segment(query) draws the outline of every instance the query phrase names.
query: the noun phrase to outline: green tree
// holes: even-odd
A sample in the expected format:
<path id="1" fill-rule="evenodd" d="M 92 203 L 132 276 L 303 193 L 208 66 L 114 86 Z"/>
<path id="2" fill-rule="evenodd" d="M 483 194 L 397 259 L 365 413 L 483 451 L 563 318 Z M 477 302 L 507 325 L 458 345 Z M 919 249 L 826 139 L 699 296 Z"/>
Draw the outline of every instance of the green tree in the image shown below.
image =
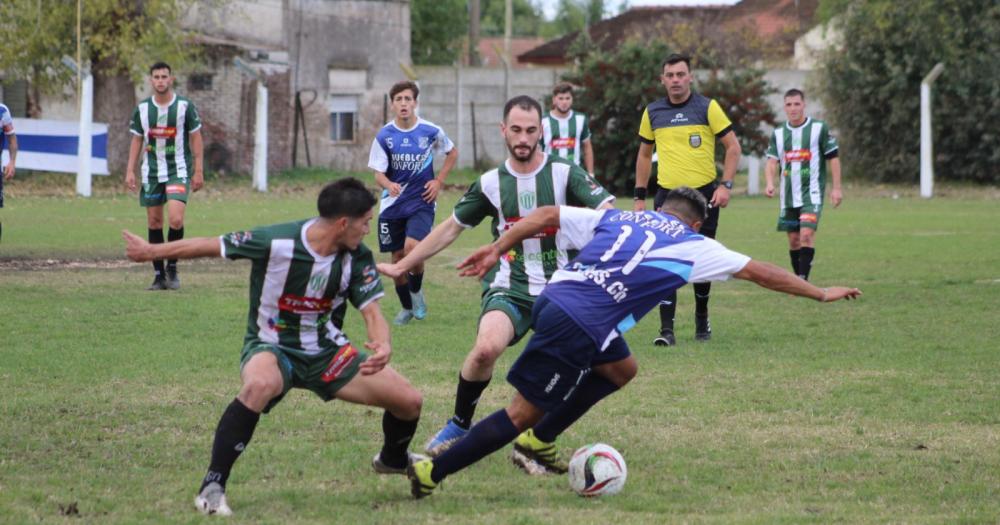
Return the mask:
<path id="1" fill-rule="evenodd" d="M 445 65 L 455 63 L 462 54 L 468 23 L 468 12 L 466 0 L 412 0 L 411 5 L 411 58 L 415 64 Z"/>
<path id="2" fill-rule="evenodd" d="M 1000 182 L 1000 136 L 994 123 L 1000 120 L 1000 49 L 1000 3 L 977 0 L 917 0 L 901 3 L 890 0 L 865 0 L 841 10 L 837 25 L 842 30 L 844 46 L 827 54 L 823 66 L 824 101 L 832 122 L 839 128 L 841 149 L 851 172 L 876 181 L 917 181 L 919 177 L 919 86 L 922 79 L 938 61 L 946 64 L 945 74 L 933 85 L 935 170 L 937 178 L 992 183 Z M 835 7 L 844 3 L 836 0 Z"/>
<path id="3" fill-rule="evenodd" d="M 513 14 L 512 32 L 513 36 L 537 36 L 544 22 L 544 18 L 541 8 L 532 3 L 531 0 L 513 0 L 512 7 Z M 481 0 L 481 34 L 485 36 L 503 36 L 505 25 L 505 0 Z"/>
<path id="4" fill-rule="evenodd" d="M 194 4 L 194 0 L 88 0 L 82 3 L 81 44 L 83 61 L 89 63 L 94 76 L 94 120 L 110 123 L 108 147 L 109 168 L 123 171 L 127 159 L 128 143 L 127 121 L 135 104 L 134 83 L 140 81 L 154 61 L 165 60 L 176 70 L 183 70 L 197 61 L 198 46 L 191 45 L 190 34 L 179 26 L 179 18 Z M 0 56 L 0 67 L 9 77 L 28 80 L 34 89 L 53 92 L 74 81 L 75 75 L 60 62 L 63 56 L 76 57 L 77 3 L 60 0 L 3 0 L 0 4 L 0 34 L 4 35 L 4 49 Z"/>
<path id="5" fill-rule="evenodd" d="M 590 116 L 598 179 L 612 191 L 618 193 L 628 192 L 634 185 L 634 173 L 638 144 L 637 132 L 644 108 L 651 102 L 666 95 L 659 78 L 663 61 L 674 49 L 662 41 L 628 42 L 613 52 L 602 52 L 584 36 L 573 45 L 572 52 L 580 67 L 563 77 L 580 88 L 575 94 L 574 106 Z M 762 70 L 737 68 L 730 70 L 711 70 L 707 78 L 694 84 L 693 89 L 718 100 L 730 118 L 744 151 L 762 153 L 767 147 L 766 130 L 775 124 L 775 116 L 765 98 L 775 90 L 764 81 Z"/>

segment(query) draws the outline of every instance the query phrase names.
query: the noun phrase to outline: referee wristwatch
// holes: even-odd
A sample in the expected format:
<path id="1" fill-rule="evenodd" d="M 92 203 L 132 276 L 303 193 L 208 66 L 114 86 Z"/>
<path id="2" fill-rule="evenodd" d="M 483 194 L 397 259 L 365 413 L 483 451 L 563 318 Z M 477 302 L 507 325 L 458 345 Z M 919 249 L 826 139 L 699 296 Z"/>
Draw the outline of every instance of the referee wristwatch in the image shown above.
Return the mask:
<path id="1" fill-rule="evenodd" d="M 732 190 L 733 186 L 733 181 L 729 180 L 730 181 L 721 181 L 721 186 L 722 186 L 729 190 Z"/>

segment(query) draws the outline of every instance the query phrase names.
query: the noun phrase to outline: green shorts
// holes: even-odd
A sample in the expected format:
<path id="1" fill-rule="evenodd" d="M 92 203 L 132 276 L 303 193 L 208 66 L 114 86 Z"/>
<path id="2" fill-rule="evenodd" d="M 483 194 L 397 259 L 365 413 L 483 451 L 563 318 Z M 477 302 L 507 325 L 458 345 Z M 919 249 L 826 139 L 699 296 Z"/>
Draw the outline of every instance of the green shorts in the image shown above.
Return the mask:
<path id="1" fill-rule="evenodd" d="M 150 207 L 161 206 L 165 204 L 167 200 L 177 200 L 186 203 L 190 192 L 190 182 L 188 178 L 181 178 L 173 177 L 164 182 L 152 182 L 141 186 L 139 193 L 139 202 L 142 207 Z"/>
<path id="2" fill-rule="evenodd" d="M 325 401 L 332 400 L 338 390 L 347 384 L 359 372 L 359 365 L 367 359 L 368 354 L 355 348 L 351 344 L 314 355 L 306 355 L 302 351 L 274 344 L 255 341 L 245 345 L 241 354 L 241 370 L 254 355 L 263 352 L 275 354 L 283 380 L 283 386 L 281 394 L 270 401 L 263 411 L 266 413 L 279 403 L 291 388 L 303 388 L 313 392 Z"/>
<path id="3" fill-rule="evenodd" d="M 536 298 L 501 288 L 490 288 L 483 292 L 482 301 L 482 309 L 480 318 L 488 312 L 495 310 L 505 313 L 510 319 L 514 327 L 515 333 L 513 338 L 507 346 L 515 345 L 531 328 L 531 313 Z"/>
<path id="4" fill-rule="evenodd" d="M 814 230 L 818 230 L 818 224 L 821 214 L 820 206 L 809 205 L 798 208 L 782 208 L 779 214 L 777 229 L 778 231 L 793 232 L 797 232 L 804 227 Z"/>

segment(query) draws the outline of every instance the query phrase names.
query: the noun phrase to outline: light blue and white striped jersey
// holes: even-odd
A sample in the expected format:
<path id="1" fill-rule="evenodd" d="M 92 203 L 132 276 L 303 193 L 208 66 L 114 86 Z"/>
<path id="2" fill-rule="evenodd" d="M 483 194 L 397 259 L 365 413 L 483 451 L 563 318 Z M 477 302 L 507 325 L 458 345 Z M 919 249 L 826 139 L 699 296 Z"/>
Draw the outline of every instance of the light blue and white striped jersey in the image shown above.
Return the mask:
<path id="1" fill-rule="evenodd" d="M 581 250 L 578 256 L 552 276 L 542 295 L 558 305 L 590 336 L 601 350 L 632 327 L 667 295 L 689 282 L 723 281 L 739 271 L 750 261 L 749 257 L 729 250 L 716 241 L 698 234 L 685 223 L 673 215 L 649 211 L 595 210 L 562 206 L 560 210 L 560 230 L 566 242 Z"/>
<path id="2" fill-rule="evenodd" d="M 373 141 L 370 152 L 368 167 L 373 170 L 384 173 L 390 181 L 399 184 L 403 189 L 397 197 L 390 196 L 388 190 L 382 191 L 379 217 L 383 219 L 393 219 L 406 218 L 423 208 L 434 209 L 435 204 L 425 202 L 422 197 L 425 184 L 434 178 L 433 165 L 434 153 L 447 154 L 455 147 L 441 127 L 419 118 L 414 127 L 406 130 L 398 128 L 394 121 L 387 123 L 379 132 Z"/>

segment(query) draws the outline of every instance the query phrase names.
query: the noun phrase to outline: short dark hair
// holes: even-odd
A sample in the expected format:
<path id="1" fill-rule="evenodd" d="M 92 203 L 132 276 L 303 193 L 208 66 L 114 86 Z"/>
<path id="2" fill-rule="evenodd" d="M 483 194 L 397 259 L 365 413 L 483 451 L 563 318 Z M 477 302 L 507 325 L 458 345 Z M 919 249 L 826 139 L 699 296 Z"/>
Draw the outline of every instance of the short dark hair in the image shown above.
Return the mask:
<path id="1" fill-rule="evenodd" d="M 802 90 L 796 88 L 792 88 L 785 92 L 784 97 L 785 98 L 796 96 L 800 97 L 805 102 L 805 96 Z"/>
<path id="2" fill-rule="evenodd" d="M 571 84 L 564 82 L 555 85 L 552 91 L 553 96 L 566 93 L 573 94 L 573 87 Z"/>
<path id="3" fill-rule="evenodd" d="M 526 95 L 520 95 L 512 98 L 506 102 L 503 111 L 503 121 L 506 122 L 511 110 L 515 107 L 528 111 L 533 110 L 538 112 L 540 122 L 542 118 L 542 109 L 540 103 L 535 99 Z"/>
<path id="4" fill-rule="evenodd" d="M 681 218 L 693 223 L 697 221 L 704 221 L 707 216 L 708 204 L 704 196 L 698 191 L 686 186 L 681 186 L 669 192 L 662 206 L 662 210 L 671 212 L 682 215 Z"/>
<path id="5" fill-rule="evenodd" d="M 168 73 L 172 73 L 171 66 L 165 62 L 161 61 L 158 61 L 151 66 L 149 72 L 152 76 L 153 71 L 161 69 L 167 69 Z"/>
<path id="6" fill-rule="evenodd" d="M 416 83 L 408 80 L 398 82 L 392 86 L 389 92 L 390 97 L 390 101 L 394 100 L 395 96 L 403 91 L 408 90 L 412 91 L 414 100 L 417 100 L 419 93 L 419 89 Z"/>
<path id="7" fill-rule="evenodd" d="M 687 66 L 690 71 L 691 67 L 691 57 L 687 55 L 677 53 L 673 53 L 666 58 L 663 62 L 661 66 L 661 70 L 668 65 L 673 65 L 677 63 L 684 62 Z"/>
<path id="8" fill-rule="evenodd" d="M 319 215 L 325 219 L 332 219 L 344 216 L 351 218 L 361 218 L 377 203 L 375 197 L 364 185 L 360 180 L 352 177 L 346 177 L 327 184 L 320 192 L 317 203 Z"/>

